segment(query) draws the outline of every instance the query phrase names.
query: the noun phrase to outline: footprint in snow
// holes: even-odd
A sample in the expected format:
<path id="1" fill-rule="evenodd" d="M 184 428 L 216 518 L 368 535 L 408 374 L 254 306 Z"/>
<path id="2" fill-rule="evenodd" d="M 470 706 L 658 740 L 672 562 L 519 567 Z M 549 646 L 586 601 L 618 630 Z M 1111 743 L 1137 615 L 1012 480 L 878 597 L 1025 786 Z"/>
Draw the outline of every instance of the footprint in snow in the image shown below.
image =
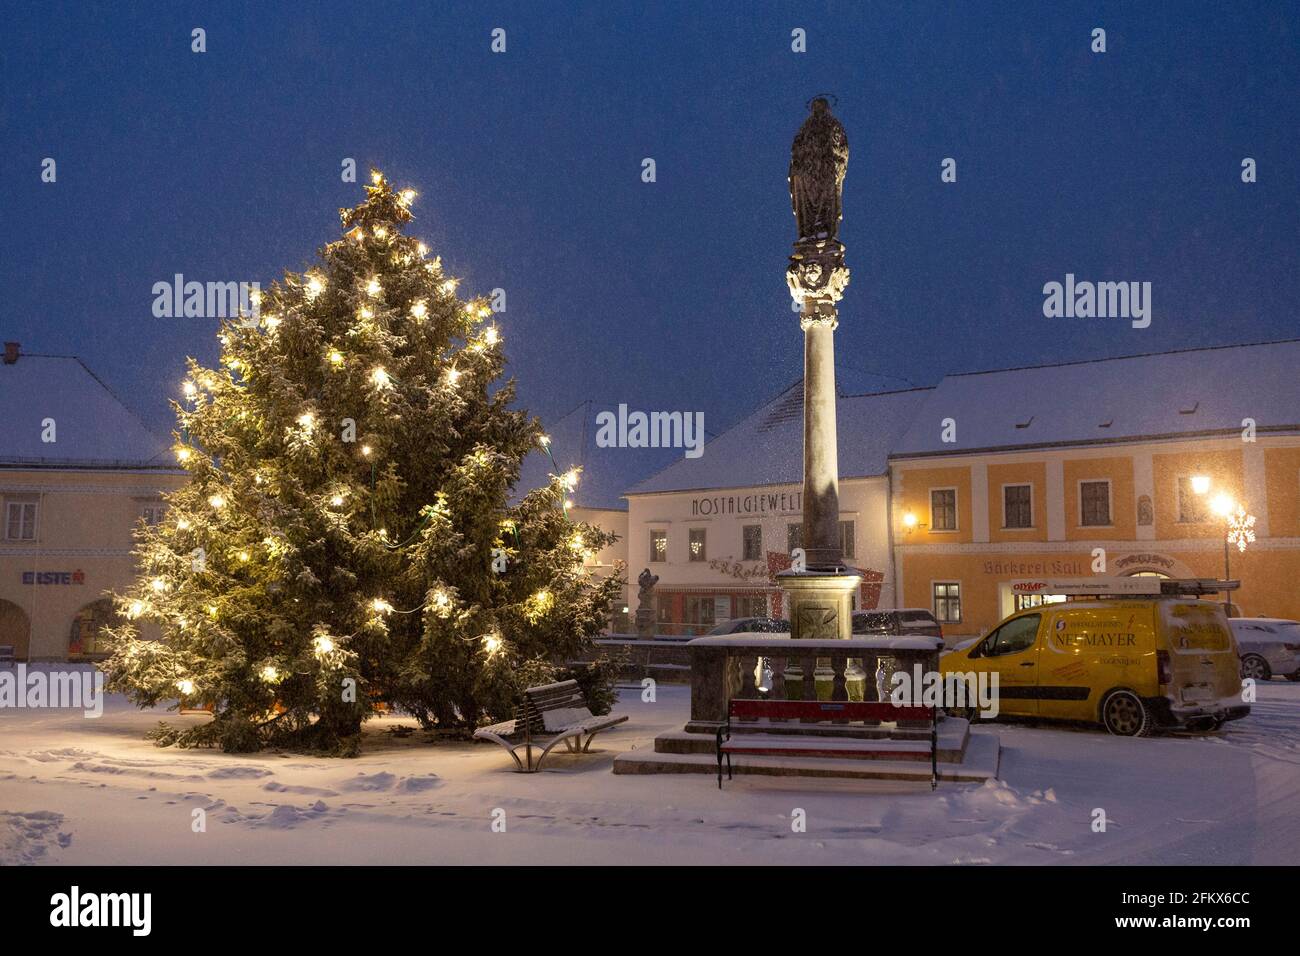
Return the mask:
<path id="1" fill-rule="evenodd" d="M 297 785 L 288 785 L 273 781 L 269 781 L 261 787 L 266 791 L 278 793 L 287 793 L 303 795 L 332 796 L 339 796 L 337 791 L 321 788 Z"/>
<path id="2" fill-rule="evenodd" d="M 220 768 L 209 772 L 205 775 L 211 779 L 246 779 L 262 777 L 271 775 L 271 771 L 256 767 L 246 766 L 237 766 Z"/>
<path id="3" fill-rule="evenodd" d="M 372 775 L 360 774 L 339 784 L 339 789 L 349 792 L 366 791 L 378 791 L 391 789 L 398 780 L 394 774 L 386 772 L 380 772 Z"/>
<path id="4" fill-rule="evenodd" d="M 1074 851 L 1061 848 L 1053 844 L 1034 841 L 1036 842 L 1027 842 L 1025 846 L 1032 848 L 1059 853 L 1065 855 L 1072 855 Z"/>
<path id="5" fill-rule="evenodd" d="M 397 785 L 397 791 L 404 793 L 419 793 L 434 789 L 442 785 L 441 779 L 434 774 L 405 777 Z"/>

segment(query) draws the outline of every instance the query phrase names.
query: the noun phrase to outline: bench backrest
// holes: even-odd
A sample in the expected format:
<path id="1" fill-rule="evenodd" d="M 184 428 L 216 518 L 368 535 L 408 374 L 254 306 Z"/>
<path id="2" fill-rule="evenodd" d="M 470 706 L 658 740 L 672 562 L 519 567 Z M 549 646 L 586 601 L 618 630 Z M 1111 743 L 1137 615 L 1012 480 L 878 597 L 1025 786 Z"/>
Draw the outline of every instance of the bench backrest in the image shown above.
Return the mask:
<path id="1" fill-rule="evenodd" d="M 15 659 L 15 645 L 0 645 L 0 662 L 13 662 Z"/>
<path id="2" fill-rule="evenodd" d="M 900 720 L 932 720 L 935 708 L 916 705 L 899 706 L 889 702 L 816 701 L 733 699 L 729 701 L 729 717 L 741 719 L 802 720 L 825 721 L 864 720 L 890 722 Z"/>
<path id="3" fill-rule="evenodd" d="M 525 703 L 524 710 L 530 733 L 557 732 L 579 721 L 593 716 L 577 681 L 569 680 L 526 689 L 524 693 Z"/>

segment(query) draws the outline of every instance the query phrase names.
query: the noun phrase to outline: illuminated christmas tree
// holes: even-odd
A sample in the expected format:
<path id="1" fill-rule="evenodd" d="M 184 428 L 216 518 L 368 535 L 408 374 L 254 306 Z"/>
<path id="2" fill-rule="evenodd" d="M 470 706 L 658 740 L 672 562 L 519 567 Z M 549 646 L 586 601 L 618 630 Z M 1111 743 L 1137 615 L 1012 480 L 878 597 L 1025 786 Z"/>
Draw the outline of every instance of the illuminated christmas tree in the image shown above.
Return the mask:
<path id="1" fill-rule="evenodd" d="M 193 361 L 177 411 L 176 454 L 191 480 L 169 497 L 166 518 L 137 539 L 142 577 L 116 600 L 128 623 L 111 631 L 110 685 L 145 707 L 172 700 L 213 707 L 213 720 L 191 729 L 159 728 L 159 742 L 249 751 L 271 744 L 347 753 L 378 701 L 415 716 L 426 727 L 464 727 L 508 716 L 521 686 L 553 676 L 598 633 L 622 582 L 590 576 L 586 560 L 615 536 L 568 520 L 566 498 L 579 476 L 571 469 L 511 504 L 523 457 L 545 440 L 538 422 L 513 406 L 513 382 L 502 383 L 501 337 L 484 300 L 464 301 L 424 244 L 404 234 L 415 194 L 394 188 L 376 171 L 363 204 L 341 211 L 343 237 L 322 248 L 316 267 L 276 282 L 257 299 L 257 315 L 222 325 L 220 368 L 207 370 Z M 136 625 L 147 620 L 161 628 L 162 640 L 145 640 Z"/>

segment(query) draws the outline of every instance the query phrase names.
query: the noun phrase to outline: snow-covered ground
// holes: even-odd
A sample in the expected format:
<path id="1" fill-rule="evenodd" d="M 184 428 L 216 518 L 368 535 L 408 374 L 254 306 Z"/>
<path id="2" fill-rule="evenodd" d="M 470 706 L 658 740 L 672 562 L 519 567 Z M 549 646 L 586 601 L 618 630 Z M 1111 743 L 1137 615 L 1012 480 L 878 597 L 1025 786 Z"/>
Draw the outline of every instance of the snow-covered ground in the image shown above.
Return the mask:
<path id="1" fill-rule="evenodd" d="M 614 776 L 610 767 L 616 752 L 651 746 L 655 734 L 684 725 L 689 703 L 686 688 L 662 686 L 653 705 L 629 691 L 619 709 L 631 720 L 597 738 L 589 757 L 553 754 L 540 775 L 512 774 L 506 754 L 495 745 L 427 742 L 422 733 L 399 739 L 386 731 L 413 721 L 387 718 L 368 724 L 365 754 L 354 761 L 158 749 L 141 737 L 158 720 L 201 720 L 138 710 L 113 697 L 98 720 L 70 711 L 0 710 L 0 864 L 451 863 L 897 863 L 908 864 L 1077 863 L 1231 864 L 1300 862 L 1300 684 L 1272 682 L 1265 686 L 1251 716 L 1214 735 L 1127 740 L 1084 728 L 1000 724 L 977 729 L 1002 738 L 1001 779 L 984 785 L 925 785 L 738 777 L 719 792 L 711 775 Z M 206 833 L 191 830 L 195 809 L 206 810 Z M 1094 810 L 1109 818 L 1105 833 L 1093 831 Z M 793 832 L 795 810 L 806 812 L 806 832 Z M 505 833 L 492 830 L 503 810 Z"/>

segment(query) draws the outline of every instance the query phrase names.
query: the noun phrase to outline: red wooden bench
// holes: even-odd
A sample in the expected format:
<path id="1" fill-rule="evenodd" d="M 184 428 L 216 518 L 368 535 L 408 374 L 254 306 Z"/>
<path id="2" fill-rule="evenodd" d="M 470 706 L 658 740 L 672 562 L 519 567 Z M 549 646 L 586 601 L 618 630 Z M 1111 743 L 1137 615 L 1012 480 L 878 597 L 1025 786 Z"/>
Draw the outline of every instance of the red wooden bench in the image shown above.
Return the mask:
<path id="1" fill-rule="evenodd" d="M 890 702 L 875 702 L 733 699 L 729 701 L 727 723 L 717 731 L 718 787 L 722 787 L 722 767 L 725 756 L 728 780 L 732 778 L 731 755 L 780 756 L 862 759 L 909 759 L 912 755 L 882 744 L 877 724 L 901 721 L 928 722 L 932 790 L 937 786 L 937 708 L 917 705 L 896 705 Z"/>

